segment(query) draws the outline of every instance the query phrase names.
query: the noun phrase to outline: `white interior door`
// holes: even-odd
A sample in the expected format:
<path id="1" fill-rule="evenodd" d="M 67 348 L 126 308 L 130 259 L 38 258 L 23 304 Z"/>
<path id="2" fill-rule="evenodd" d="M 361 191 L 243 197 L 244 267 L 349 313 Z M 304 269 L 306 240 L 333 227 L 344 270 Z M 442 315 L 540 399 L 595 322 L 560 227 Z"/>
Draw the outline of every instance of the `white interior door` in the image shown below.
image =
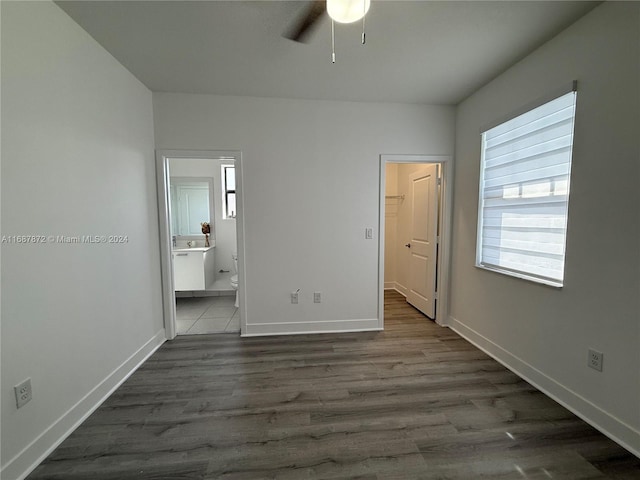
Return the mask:
<path id="1" fill-rule="evenodd" d="M 407 302 L 412 305 L 432 319 L 435 319 L 436 281 L 438 218 L 438 182 L 439 164 L 429 164 L 410 176 L 411 184 L 410 198 L 411 204 L 411 234 L 409 243 L 405 245 L 409 250 L 410 254 L 409 267 L 409 278 L 407 287 Z"/>

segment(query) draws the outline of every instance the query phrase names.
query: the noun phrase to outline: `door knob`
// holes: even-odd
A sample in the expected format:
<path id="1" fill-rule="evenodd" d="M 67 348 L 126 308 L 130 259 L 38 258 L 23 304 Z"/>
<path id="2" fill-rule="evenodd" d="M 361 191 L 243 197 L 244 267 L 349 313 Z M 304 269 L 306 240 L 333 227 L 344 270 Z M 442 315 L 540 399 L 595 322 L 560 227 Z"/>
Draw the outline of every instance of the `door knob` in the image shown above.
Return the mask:
<path id="1" fill-rule="evenodd" d="M 404 245 L 406 246 L 404 247 L 411 248 L 411 244 L 409 243 L 408 243 Z"/>

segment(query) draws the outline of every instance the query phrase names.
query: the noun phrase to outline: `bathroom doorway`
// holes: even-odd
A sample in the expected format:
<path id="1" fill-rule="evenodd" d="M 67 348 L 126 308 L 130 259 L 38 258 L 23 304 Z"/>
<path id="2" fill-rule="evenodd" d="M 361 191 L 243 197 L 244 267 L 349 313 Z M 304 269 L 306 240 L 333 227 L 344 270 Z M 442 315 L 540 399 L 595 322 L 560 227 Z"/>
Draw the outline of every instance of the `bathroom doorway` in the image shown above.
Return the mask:
<path id="1" fill-rule="evenodd" d="M 380 162 L 380 199 L 379 280 L 379 313 L 383 317 L 385 292 L 393 291 L 401 298 L 438 324 L 445 325 L 448 314 L 446 306 L 449 263 L 448 244 L 450 221 L 451 192 L 449 187 L 451 175 L 451 160 L 450 156 L 418 155 L 382 155 Z"/>
<path id="2" fill-rule="evenodd" d="M 241 157 L 239 152 L 199 151 L 158 151 L 157 163 L 160 219 L 161 227 L 161 249 L 163 260 L 163 296 L 167 338 L 183 335 L 218 333 L 240 333 L 243 310 L 240 300 L 243 292 L 239 278 L 242 238 L 241 233 Z"/>

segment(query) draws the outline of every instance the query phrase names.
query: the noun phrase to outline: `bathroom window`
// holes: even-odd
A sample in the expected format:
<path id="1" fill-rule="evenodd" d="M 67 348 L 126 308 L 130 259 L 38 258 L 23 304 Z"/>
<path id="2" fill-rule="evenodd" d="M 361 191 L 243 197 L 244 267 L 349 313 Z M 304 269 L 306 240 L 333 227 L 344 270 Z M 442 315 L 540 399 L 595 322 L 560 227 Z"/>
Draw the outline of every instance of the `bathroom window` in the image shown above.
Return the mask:
<path id="1" fill-rule="evenodd" d="M 476 266 L 520 278 L 558 287 L 563 286 L 569 191 L 576 98 L 575 85 L 572 91 L 527 111 L 482 133 L 482 149 Z"/>
<path id="2" fill-rule="evenodd" d="M 223 218 L 228 219 L 236 217 L 236 192 L 235 171 L 235 167 L 232 165 L 222 165 L 222 180 L 223 202 Z"/>

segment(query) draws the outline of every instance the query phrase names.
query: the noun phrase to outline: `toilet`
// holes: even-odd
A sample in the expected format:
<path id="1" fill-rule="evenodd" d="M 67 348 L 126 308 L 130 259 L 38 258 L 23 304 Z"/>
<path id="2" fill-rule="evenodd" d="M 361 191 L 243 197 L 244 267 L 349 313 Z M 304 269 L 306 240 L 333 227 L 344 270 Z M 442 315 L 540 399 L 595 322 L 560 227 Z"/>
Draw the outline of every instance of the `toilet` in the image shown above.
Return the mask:
<path id="1" fill-rule="evenodd" d="M 231 287 L 236 291 L 235 298 L 235 308 L 239 307 L 238 292 L 237 293 L 238 287 L 238 265 L 237 254 L 232 254 L 233 261 L 234 267 L 234 275 L 231 276 L 230 281 Z"/>

